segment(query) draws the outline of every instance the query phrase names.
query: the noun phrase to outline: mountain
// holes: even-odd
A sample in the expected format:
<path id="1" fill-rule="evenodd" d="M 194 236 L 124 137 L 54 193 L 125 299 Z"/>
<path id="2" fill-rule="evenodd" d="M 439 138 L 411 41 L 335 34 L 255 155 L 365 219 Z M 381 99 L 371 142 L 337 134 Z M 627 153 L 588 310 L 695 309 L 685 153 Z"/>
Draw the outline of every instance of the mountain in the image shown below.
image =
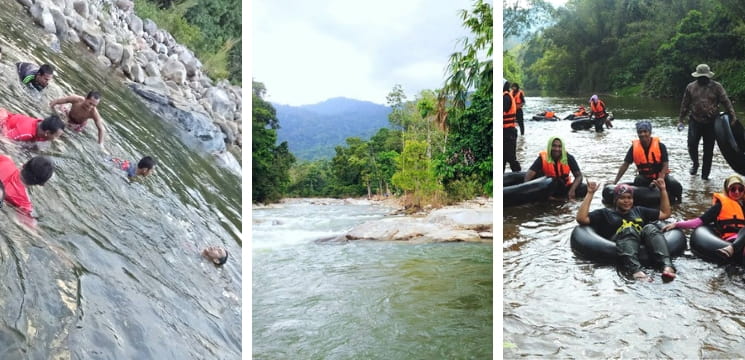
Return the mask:
<path id="1" fill-rule="evenodd" d="M 345 139 L 352 136 L 368 139 L 381 128 L 389 126 L 388 115 L 390 111 L 389 107 L 370 102 L 340 97 L 327 100 L 314 105 L 293 106 L 271 103 L 276 110 L 280 128 L 277 132 L 279 142 L 287 141 L 291 152 L 300 160 L 330 159 L 335 155 L 334 146 L 345 144 Z"/>

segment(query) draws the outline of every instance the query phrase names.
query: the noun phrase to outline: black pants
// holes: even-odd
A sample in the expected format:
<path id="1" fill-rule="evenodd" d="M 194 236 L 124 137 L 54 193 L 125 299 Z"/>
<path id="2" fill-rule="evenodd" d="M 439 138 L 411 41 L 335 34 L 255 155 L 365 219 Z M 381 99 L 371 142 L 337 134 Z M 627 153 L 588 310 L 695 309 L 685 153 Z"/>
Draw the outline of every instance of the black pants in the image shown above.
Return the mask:
<path id="1" fill-rule="evenodd" d="M 513 172 L 521 171 L 520 165 L 516 158 L 517 134 L 517 128 L 513 127 L 508 128 L 503 128 L 503 155 L 504 157 L 503 172 L 509 162 L 510 167 Z"/>
<path id="2" fill-rule="evenodd" d="M 516 110 L 516 120 L 520 130 L 520 135 L 524 135 L 524 118 L 523 111 L 521 108 Z"/>
<path id="3" fill-rule="evenodd" d="M 621 259 L 621 265 L 622 271 L 627 273 L 632 274 L 641 270 L 642 266 L 639 260 L 638 255 L 642 243 L 644 244 L 651 258 L 660 269 L 667 267 L 673 267 L 670 257 L 669 250 L 665 239 L 658 227 L 652 224 L 646 224 L 640 232 L 633 227 L 629 227 L 614 235 L 618 254 Z"/>
<path id="4" fill-rule="evenodd" d="M 682 199 L 682 186 L 679 182 L 669 175 L 666 175 L 664 179 L 670 203 L 679 203 Z M 652 183 L 652 179 L 647 178 L 641 175 L 637 175 L 634 180 L 633 185 L 639 187 L 648 187 Z"/>
<path id="5" fill-rule="evenodd" d="M 698 145 L 702 137 L 703 139 L 703 155 L 702 178 L 709 178 L 713 155 L 713 150 L 715 142 L 714 125 L 713 123 L 703 123 L 689 119 L 688 138 L 688 150 L 693 166 L 698 166 Z"/>
<path id="6" fill-rule="evenodd" d="M 600 118 L 595 118 L 594 121 L 595 131 L 598 132 L 603 132 L 604 130 L 604 124 L 608 117 L 607 113 L 604 117 Z"/>
<path id="7" fill-rule="evenodd" d="M 733 240 L 731 245 L 733 246 L 734 250 L 732 258 L 738 260 L 741 264 L 745 264 L 745 256 L 743 253 L 743 249 L 745 249 L 745 227 L 738 232 L 737 237 Z"/>

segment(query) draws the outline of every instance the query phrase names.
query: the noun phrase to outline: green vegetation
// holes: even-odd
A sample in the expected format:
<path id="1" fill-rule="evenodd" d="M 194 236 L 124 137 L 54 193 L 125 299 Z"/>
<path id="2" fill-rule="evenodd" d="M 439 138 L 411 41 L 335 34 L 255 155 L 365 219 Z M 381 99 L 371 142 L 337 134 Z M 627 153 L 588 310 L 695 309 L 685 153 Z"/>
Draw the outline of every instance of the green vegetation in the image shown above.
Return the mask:
<path id="1" fill-rule="evenodd" d="M 267 203 L 279 201 L 287 191 L 290 180 L 289 168 L 295 161 L 294 156 L 290 153 L 286 142 L 276 145 L 277 136 L 275 131 L 280 127 L 274 108 L 263 99 L 266 90 L 263 84 L 255 81 L 252 84 L 252 203 Z"/>
<path id="2" fill-rule="evenodd" d="M 659 97 L 680 97 L 687 83 L 693 80 L 690 75 L 699 63 L 708 63 L 716 74 L 715 79 L 723 84 L 732 98 L 745 99 L 745 21 L 745 5 L 735 0 L 648 1 L 644 0 L 572 0 L 566 6 L 555 10 L 544 1 L 531 0 L 532 8 L 521 8 L 513 1 L 506 5 L 504 14 L 505 36 L 517 36 L 523 34 L 539 19 L 548 25 L 541 31 L 537 32 L 523 43 L 516 56 L 517 74 L 512 60 L 513 54 L 505 53 L 505 73 L 522 79 L 522 88 L 558 91 L 570 94 L 601 92 L 614 92 Z"/>
<path id="3" fill-rule="evenodd" d="M 237 0 L 218 0 L 206 2 L 197 2 L 197 0 L 185 0 L 177 3 L 169 0 L 134 0 L 136 14 L 144 19 L 148 18 L 155 22 L 158 26 L 172 34 L 177 41 L 193 51 L 203 64 L 205 73 L 214 79 L 227 79 L 234 84 L 241 85 L 241 3 Z"/>
<path id="4" fill-rule="evenodd" d="M 297 164 L 290 170 L 291 180 L 288 195 L 301 197 L 318 196 L 346 197 L 400 195 L 406 207 L 415 210 L 425 206 L 458 201 L 480 195 L 492 195 L 493 121 L 492 8 L 487 2 L 475 1 L 473 11 L 463 11 L 461 15 L 465 26 L 471 30 L 473 38 L 463 40 L 463 50 L 452 55 L 443 89 L 437 91 L 425 90 L 416 95 L 413 100 L 408 100 L 400 85 L 395 85 L 387 96 L 387 102 L 391 110 L 388 116 L 391 128 L 381 128 L 368 142 L 356 137 L 347 138 L 345 146 L 337 146 L 332 161 L 322 160 Z"/>

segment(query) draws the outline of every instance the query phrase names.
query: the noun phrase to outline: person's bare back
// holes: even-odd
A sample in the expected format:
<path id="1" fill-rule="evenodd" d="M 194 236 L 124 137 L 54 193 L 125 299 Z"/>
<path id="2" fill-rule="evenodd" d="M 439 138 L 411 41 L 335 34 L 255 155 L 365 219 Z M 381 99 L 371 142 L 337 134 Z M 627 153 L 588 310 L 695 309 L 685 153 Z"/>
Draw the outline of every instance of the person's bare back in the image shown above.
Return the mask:
<path id="1" fill-rule="evenodd" d="M 97 109 L 100 99 L 100 94 L 96 91 L 90 91 L 86 97 L 76 95 L 72 95 L 57 99 L 50 102 L 50 107 L 56 111 L 55 105 L 70 104 L 69 110 L 63 111 L 66 115 L 67 119 L 74 131 L 82 131 L 89 119 L 93 119 L 98 131 L 98 142 L 103 148 L 104 130 L 103 123 Z"/>

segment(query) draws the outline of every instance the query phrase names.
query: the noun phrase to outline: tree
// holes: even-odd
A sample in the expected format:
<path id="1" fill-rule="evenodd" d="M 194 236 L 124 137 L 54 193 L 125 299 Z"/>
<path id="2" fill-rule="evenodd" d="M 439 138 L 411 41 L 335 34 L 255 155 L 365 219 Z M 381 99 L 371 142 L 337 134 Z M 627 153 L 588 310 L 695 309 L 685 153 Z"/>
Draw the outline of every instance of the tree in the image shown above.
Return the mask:
<path id="1" fill-rule="evenodd" d="M 403 153 L 399 156 L 398 163 L 398 171 L 393 175 L 392 180 L 394 185 L 404 190 L 407 197 L 404 205 L 407 207 L 421 208 L 424 203 L 436 203 L 442 194 L 442 186 L 439 182 L 433 168 L 432 161 L 426 158 L 426 152 L 427 144 L 421 141 L 415 141 L 411 140 L 405 142 Z"/>
<path id="2" fill-rule="evenodd" d="M 263 84 L 253 81 L 252 86 L 252 203 L 264 203 L 275 202 L 283 197 L 290 182 L 289 169 L 295 160 L 288 147 L 286 142 L 276 145 L 277 136 L 276 131 L 279 127 L 275 109 L 267 102 L 263 100 L 266 90 Z"/>
<path id="3" fill-rule="evenodd" d="M 446 70 L 448 74 L 441 95 L 441 104 L 448 97 L 452 98 L 453 106 L 459 110 L 465 107 L 467 94 L 470 89 L 477 88 L 485 84 L 491 90 L 493 67 L 492 59 L 493 53 L 493 13 L 491 5 L 481 0 L 476 0 L 472 13 L 462 9 L 460 14 L 463 21 L 463 25 L 470 30 L 473 35 L 473 39 L 465 38 L 461 40 L 463 51 L 452 53 Z M 446 118 L 445 108 L 441 105 L 438 110 L 438 118 Z"/>

